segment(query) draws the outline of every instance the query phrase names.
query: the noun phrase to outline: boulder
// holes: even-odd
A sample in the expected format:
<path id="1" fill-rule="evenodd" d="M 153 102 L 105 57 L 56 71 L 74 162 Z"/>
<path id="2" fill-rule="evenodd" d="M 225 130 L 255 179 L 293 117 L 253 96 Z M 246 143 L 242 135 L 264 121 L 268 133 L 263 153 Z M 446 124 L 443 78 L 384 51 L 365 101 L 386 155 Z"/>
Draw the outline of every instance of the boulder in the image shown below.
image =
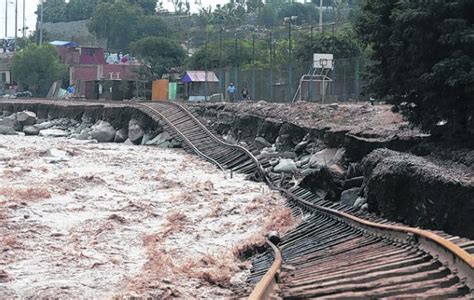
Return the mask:
<path id="1" fill-rule="evenodd" d="M 70 134 L 69 133 L 63 130 L 57 129 L 43 129 L 45 130 L 40 130 L 39 134 L 40 136 L 49 137 L 66 137 Z"/>
<path id="2" fill-rule="evenodd" d="M 35 113 L 30 111 L 25 111 L 17 113 L 17 120 L 24 126 L 28 125 L 32 125 L 36 123 L 37 119 L 37 117 Z"/>
<path id="3" fill-rule="evenodd" d="M 23 128 L 23 133 L 24 131 L 25 135 L 30 136 L 38 135 L 40 131 L 36 126 L 28 125 Z"/>
<path id="4" fill-rule="evenodd" d="M 35 125 L 36 128 L 40 130 L 48 129 L 53 127 L 55 125 L 54 122 L 50 121 L 45 121 L 47 122 L 43 122 Z"/>
<path id="5" fill-rule="evenodd" d="M 170 145 L 167 147 L 172 148 L 178 148 L 182 147 L 181 142 L 175 139 L 173 139 L 170 141 Z"/>
<path id="6" fill-rule="evenodd" d="M 56 163 L 60 162 L 67 161 L 69 160 L 67 152 L 65 151 L 54 148 L 50 148 L 44 155 L 47 162 L 52 163 Z"/>
<path id="7" fill-rule="evenodd" d="M 144 129 L 142 127 L 138 122 L 137 120 L 133 119 L 129 121 L 128 138 L 132 143 L 137 144 L 141 144 L 141 142 L 145 133 Z"/>
<path id="8" fill-rule="evenodd" d="M 351 179 L 346 179 L 344 183 L 344 187 L 345 189 L 349 189 L 355 187 L 361 187 L 363 183 L 364 177 L 362 176 L 357 176 L 359 177 L 349 178 Z"/>
<path id="9" fill-rule="evenodd" d="M 16 117 L 16 114 L 13 114 L 0 120 L 0 126 L 9 127 L 16 131 L 21 131 L 23 126 L 18 121 Z"/>
<path id="10" fill-rule="evenodd" d="M 362 205 L 366 204 L 366 199 L 363 197 L 358 197 L 354 203 L 353 206 L 355 209 L 359 209 L 363 206 Z"/>
<path id="11" fill-rule="evenodd" d="M 338 151 L 338 149 L 332 148 L 326 148 L 312 155 L 309 162 L 309 166 L 311 167 L 324 166 L 328 166 L 332 164 L 335 156 Z"/>
<path id="12" fill-rule="evenodd" d="M 100 121 L 95 124 L 95 125 L 91 127 L 91 131 L 90 133 L 93 139 L 97 140 L 99 142 L 113 142 L 116 134 L 116 131 L 112 126 L 110 123 L 104 121 Z"/>
<path id="13" fill-rule="evenodd" d="M 114 142 L 118 143 L 122 143 L 126 141 L 128 137 L 128 133 L 126 129 L 124 128 L 121 129 L 117 131 L 116 132 L 114 139 Z"/>
<path id="14" fill-rule="evenodd" d="M 256 137 L 254 140 L 255 144 L 258 149 L 262 149 L 265 148 L 270 147 L 273 145 L 267 141 L 264 137 Z"/>
<path id="15" fill-rule="evenodd" d="M 128 137 L 127 140 L 123 143 L 126 145 L 135 145 Z"/>
<path id="16" fill-rule="evenodd" d="M 0 135 L 17 135 L 17 132 L 11 127 L 0 125 Z"/>
<path id="17" fill-rule="evenodd" d="M 294 172 L 298 170 L 296 164 L 293 160 L 289 159 L 280 159 L 279 163 L 274 167 L 273 171 L 276 173 L 290 173 Z"/>
<path id="18" fill-rule="evenodd" d="M 296 145 L 294 150 L 298 153 L 303 151 L 307 146 L 309 143 L 309 141 L 302 141 Z"/>
<path id="19" fill-rule="evenodd" d="M 81 140 L 91 140 L 92 138 L 91 131 L 93 130 L 90 128 L 85 128 L 78 134 L 77 138 Z"/>
<path id="20" fill-rule="evenodd" d="M 147 142 L 146 145 L 155 145 L 159 146 L 164 143 L 168 142 L 168 146 L 170 144 L 169 141 L 171 141 L 172 137 L 166 132 L 161 132 L 163 133 L 158 134 L 155 138 Z"/>
<path id="21" fill-rule="evenodd" d="M 227 134 L 222 136 L 224 137 L 223 138 L 227 143 L 232 144 L 236 144 L 238 143 L 238 139 L 237 138 L 233 132 L 229 130 Z"/>
<path id="22" fill-rule="evenodd" d="M 341 201 L 340 199 L 341 204 L 351 207 L 352 207 L 358 198 L 361 190 L 361 188 L 350 188 L 352 189 L 344 190 L 341 194 Z"/>

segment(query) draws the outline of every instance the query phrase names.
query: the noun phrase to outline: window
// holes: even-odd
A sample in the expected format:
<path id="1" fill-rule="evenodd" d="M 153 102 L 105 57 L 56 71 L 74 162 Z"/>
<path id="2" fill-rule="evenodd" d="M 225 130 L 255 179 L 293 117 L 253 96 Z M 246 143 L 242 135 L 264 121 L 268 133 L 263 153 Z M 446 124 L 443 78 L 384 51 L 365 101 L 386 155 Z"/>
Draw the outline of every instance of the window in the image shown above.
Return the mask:
<path id="1" fill-rule="evenodd" d="M 6 76 L 7 78 L 6 74 L 7 76 L 6 72 L 2 72 L 1 75 L 1 80 L 2 82 L 6 82 Z"/>

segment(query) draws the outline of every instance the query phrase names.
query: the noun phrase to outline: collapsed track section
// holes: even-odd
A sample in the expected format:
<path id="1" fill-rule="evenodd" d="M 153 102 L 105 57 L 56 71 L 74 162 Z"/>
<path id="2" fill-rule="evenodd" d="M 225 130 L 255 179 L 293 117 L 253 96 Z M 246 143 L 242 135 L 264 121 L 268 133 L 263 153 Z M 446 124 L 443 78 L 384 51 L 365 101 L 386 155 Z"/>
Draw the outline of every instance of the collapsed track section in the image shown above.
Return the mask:
<path id="1" fill-rule="evenodd" d="M 257 159 L 252 151 L 239 146 L 226 143 L 209 131 L 196 117 L 180 104 L 167 102 L 150 103 L 131 103 L 122 105 L 138 109 L 161 123 L 170 135 L 181 142 L 184 148 L 215 164 L 224 171 L 230 170 L 251 175 L 267 182 L 273 189 L 277 189 L 288 198 L 288 204 L 303 221 L 297 228 L 283 237 L 279 249 L 270 243 L 269 251 L 257 257 L 249 281 L 256 284 L 250 298 L 261 299 L 276 296 L 287 298 L 316 297 L 333 298 L 416 297 L 459 297 L 474 298 L 474 242 L 442 233 L 407 227 L 319 198 L 301 187 L 283 188 L 285 181 L 279 176 L 265 172 L 269 161 Z M 56 101 L 41 100 L 31 102 L 54 105 Z"/>
<path id="2" fill-rule="evenodd" d="M 286 195 L 295 213 L 303 217 L 304 221 L 294 230 L 287 234 L 280 245 L 281 253 L 276 247 L 272 247 L 273 251 L 265 253 L 256 259 L 250 281 L 257 284 L 250 298 L 258 299 L 279 296 L 286 298 L 317 297 L 331 298 L 378 297 L 406 296 L 411 297 L 469 297 L 473 295 L 474 275 L 474 257 L 465 250 L 474 251 L 474 242 L 454 237 L 413 228 L 405 227 L 371 215 L 356 213 L 353 209 L 320 199 L 302 188 L 284 189 L 277 187 L 277 181 L 281 181 L 279 177 L 267 176 L 264 171 L 267 161 L 258 161 L 253 153 L 239 146 L 228 144 L 218 138 L 211 132 L 191 113 L 183 106 L 176 103 L 164 102 L 138 105 L 142 111 L 160 119 L 171 135 L 184 142 L 184 147 L 213 162 L 221 168 L 249 174 L 255 174 L 266 181 L 270 186 Z M 280 279 L 277 286 L 276 277 Z"/>

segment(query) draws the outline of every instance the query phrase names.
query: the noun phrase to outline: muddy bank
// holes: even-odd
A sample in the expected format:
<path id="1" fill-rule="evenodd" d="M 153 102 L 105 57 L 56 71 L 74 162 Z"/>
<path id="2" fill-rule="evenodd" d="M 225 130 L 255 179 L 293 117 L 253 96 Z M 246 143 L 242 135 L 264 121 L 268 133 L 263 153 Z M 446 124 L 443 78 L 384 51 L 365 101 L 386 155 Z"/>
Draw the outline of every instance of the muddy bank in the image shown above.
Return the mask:
<path id="1" fill-rule="evenodd" d="M 451 234 L 474 238 L 474 228 L 472 222 L 474 195 L 472 188 L 474 169 L 474 150 L 467 145 L 446 145 L 429 136 L 411 128 L 398 114 L 392 112 L 390 106 L 350 105 L 318 105 L 303 103 L 294 106 L 282 104 L 252 103 L 231 104 L 211 103 L 191 105 L 192 109 L 212 128 L 229 142 L 242 144 L 260 149 L 260 157 L 271 157 L 269 172 L 281 174 L 282 180 L 290 178 L 289 185 L 298 184 L 325 199 L 351 206 L 356 209 L 377 213 L 389 219 L 424 228 L 443 230 Z M 375 157 L 383 159 L 387 159 L 373 164 Z M 382 152 L 376 149 L 389 149 Z"/>
<path id="2" fill-rule="evenodd" d="M 74 298 L 79 296 L 89 298 L 149 297 L 157 298 L 170 297 L 231 297 L 235 291 L 248 288 L 245 281 L 251 263 L 238 259 L 239 249 L 250 243 L 261 242 L 268 230 L 284 230 L 293 224 L 290 210 L 284 207 L 284 199 L 263 184 L 247 181 L 237 174 L 232 179 L 226 178 L 212 165 L 182 151 L 111 143 L 97 143 L 72 139 L 16 136 L 0 136 L 0 251 L 0 294 L 2 299 L 21 298 Z"/>
<path id="3" fill-rule="evenodd" d="M 364 190 L 370 211 L 380 214 L 389 219 L 395 220 L 409 225 L 441 230 L 453 234 L 474 239 L 474 188 L 474 178 L 471 172 L 441 165 L 429 159 L 405 153 L 401 153 L 385 149 L 377 149 L 364 158 L 362 163 L 364 172 Z"/>

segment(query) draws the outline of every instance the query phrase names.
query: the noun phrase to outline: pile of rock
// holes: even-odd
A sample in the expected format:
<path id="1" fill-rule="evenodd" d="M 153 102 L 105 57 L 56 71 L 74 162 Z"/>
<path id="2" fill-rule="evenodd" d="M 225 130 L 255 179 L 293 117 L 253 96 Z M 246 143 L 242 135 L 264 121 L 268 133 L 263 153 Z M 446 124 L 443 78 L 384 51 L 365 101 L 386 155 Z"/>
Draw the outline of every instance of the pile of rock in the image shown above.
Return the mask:
<path id="1" fill-rule="evenodd" d="M 326 199 L 359 209 L 367 210 L 368 206 L 364 196 L 364 192 L 362 188 L 363 180 L 362 172 L 357 164 L 351 164 L 347 162 L 344 148 L 325 148 L 324 143 L 316 140 L 311 140 L 309 135 L 304 136 L 302 140 L 295 139 L 291 133 L 286 132 L 277 136 L 273 144 L 261 136 L 255 138 L 254 145 L 260 149 L 260 153 L 259 158 L 264 158 L 269 159 L 270 166 L 266 171 L 279 174 L 283 178 L 291 176 L 294 184 L 299 184 Z"/>
<path id="2" fill-rule="evenodd" d="M 64 137 L 82 140 L 89 140 L 101 143 L 115 142 L 116 143 L 125 143 L 131 145 L 144 145 L 157 146 L 163 148 L 173 148 L 180 147 L 180 143 L 172 138 L 169 134 L 161 130 L 157 131 L 147 130 L 145 126 L 135 119 L 131 119 L 126 126 L 119 128 L 115 128 L 108 122 L 101 120 L 93 123 L 84 118 L 80 121 L 65 118 L 49 120 L 40 120 L 35 113 L 30 111 L 24 111 L 16 113 L 11 113 L 4 111 L 0 119 L 0 134 L 8 134 L 13 135 L 21 133 L 31 136 L 36 135 L 48 137 Z"/>

